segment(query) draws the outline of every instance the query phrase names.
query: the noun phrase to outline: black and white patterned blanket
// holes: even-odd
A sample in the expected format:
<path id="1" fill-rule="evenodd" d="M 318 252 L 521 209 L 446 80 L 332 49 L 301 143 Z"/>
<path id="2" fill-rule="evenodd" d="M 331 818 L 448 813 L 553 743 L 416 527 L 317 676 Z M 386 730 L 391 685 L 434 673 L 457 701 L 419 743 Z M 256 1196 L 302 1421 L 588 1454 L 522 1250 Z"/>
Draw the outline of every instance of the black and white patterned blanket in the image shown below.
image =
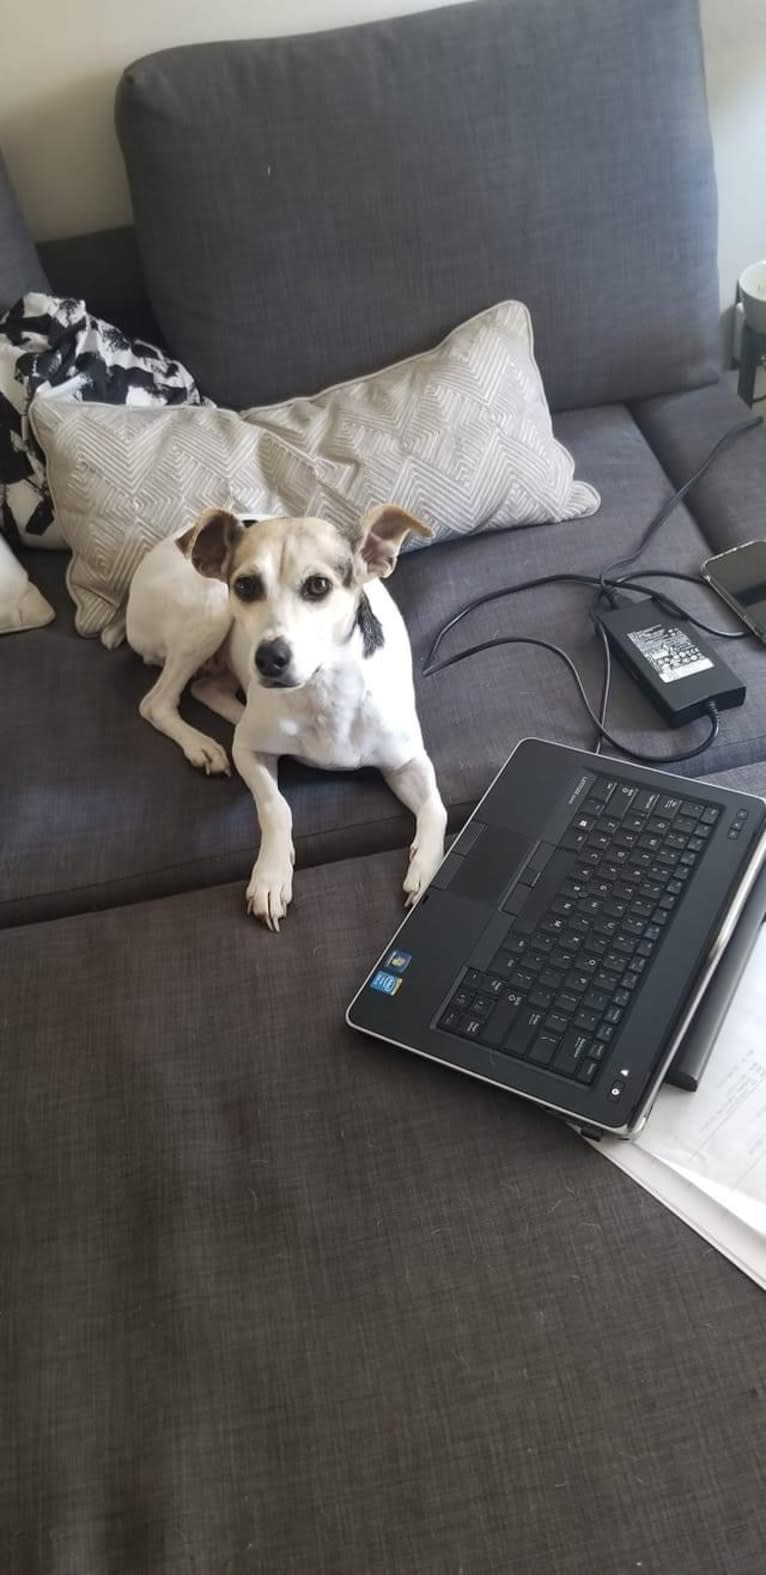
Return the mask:
<path id="1" fill-rule="evenodd" d="M 32 398 L 64 398 L 113 404 L 148 405 L 208 404 L 185 368 L 157 348 L 128 336 L 90 314 L 83 301 L 36 293 L 26 295 L 0 318 L 0 528 L 11 541 L 37 546 L 62 547 L 66 544 L 57 526 L 47 482 L 44 456 L 32 433 L 28 413 Z"/>

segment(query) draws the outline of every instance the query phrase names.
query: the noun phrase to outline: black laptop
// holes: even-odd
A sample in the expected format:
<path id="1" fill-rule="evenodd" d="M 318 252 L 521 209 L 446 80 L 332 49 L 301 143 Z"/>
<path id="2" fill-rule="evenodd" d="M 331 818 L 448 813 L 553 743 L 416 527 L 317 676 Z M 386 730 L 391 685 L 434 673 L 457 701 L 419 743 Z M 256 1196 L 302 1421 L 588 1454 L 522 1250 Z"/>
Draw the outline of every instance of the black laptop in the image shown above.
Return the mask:
<path id="1" fill-rule="evenodd" d="M 540 1103 L 585 1132 L 631 1136 L 642 1126 L 664 1077 L 677 1066 L 680 1085 L 694 1088 L 694 1074 L 683 1069 L 683 1050 L 697 1018 L 713 1036 L 763 919 L 766 872 L 766 803 L 759 798 L 542 741 L 520 742 L 451 848 L 424 896 L 385 948 L 346 1013 L 350 1026 Z M 710 1002 L 716 980 L 722 981 L 723 997 Z M 695 1055 L 705 1059 L 698 1032 Z"/>

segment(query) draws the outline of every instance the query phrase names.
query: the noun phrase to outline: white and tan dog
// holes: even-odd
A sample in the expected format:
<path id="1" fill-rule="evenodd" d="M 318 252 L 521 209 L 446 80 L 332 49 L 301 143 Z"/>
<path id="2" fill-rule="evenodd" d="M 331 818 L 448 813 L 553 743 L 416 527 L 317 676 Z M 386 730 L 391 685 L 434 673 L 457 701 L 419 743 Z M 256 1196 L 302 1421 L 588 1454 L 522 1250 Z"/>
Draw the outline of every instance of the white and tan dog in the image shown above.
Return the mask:
<path id="1" fill-rule="evenodd" d="M 191 684 L 194 696 L 234 724 L 233 763 L 254 796 L 261 834 L 260 848 L 247 890 L 247 910 L 276 931 L 292 897 L 294 852 L 291 809 L 278 788 L 277 765 L 283 754 L 328 770 L 377 766 L 394 793 L 417 817 L 404 889 L 410 904 L 418 899 L 442 858 L 446 818 L 429 755 L 425 753 L 415 702 L 409 640 L 401 614 L 381 581 L 392 572 L 407 533 L 431 534 L 422 523 L 396 505 L 380 505 L 365 515 L 354 534 L 315 518 L 265 520 L 247 528 L 232 513 L 208 509 L 191 529 L 154 547 L 139 566 L 131 586 L 126 619 L 128 642 L 147 662 L 162 664 L 163 673 L 141 703 L 141 715 L 180 746 L 189 761 L 209 773 L 228 772 L 228 758 L 219 744 L 182 720 L 177 706 L 186 684 L 214 658 L 213 670 Z"/>

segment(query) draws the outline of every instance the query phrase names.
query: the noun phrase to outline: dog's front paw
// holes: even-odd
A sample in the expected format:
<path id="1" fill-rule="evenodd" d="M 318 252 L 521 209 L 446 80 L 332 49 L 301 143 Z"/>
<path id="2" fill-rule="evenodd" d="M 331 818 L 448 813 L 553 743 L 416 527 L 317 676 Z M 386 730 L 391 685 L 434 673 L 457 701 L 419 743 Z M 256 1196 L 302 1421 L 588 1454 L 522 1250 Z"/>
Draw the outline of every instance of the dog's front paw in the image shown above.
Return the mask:
<path id="1" fill-rule="evenodd" d="M 224 748 L 214 740 L 201 733 L 197 733 L 183 747 L 184 754 L 191 764 L 204 771 L 206 775 L 231 775 L 228 756 Z"/>
<path id="2" fill-rule="evenodd" d="M 260 855 L 253 869 L 246 895 L 248 913 L 261 921 L 272 931 L 279 932 L 280 920 L 284 918 L 292 898 L 293 861 L 294 856 L 291 848 L 286 857 L 271 854 L 266 856 Z"/>
<path id="3" fill-rule="evenodd" d="M 417 841 L 413 843 L 410 852 L 410 860 L 403 887 L 405 894 L 405 906 L 410 907 L 415 905 L 430 882 L 440 863 L 443 855 L 443 841 L 439 839 L 438 846 L 419 846 Z"/>

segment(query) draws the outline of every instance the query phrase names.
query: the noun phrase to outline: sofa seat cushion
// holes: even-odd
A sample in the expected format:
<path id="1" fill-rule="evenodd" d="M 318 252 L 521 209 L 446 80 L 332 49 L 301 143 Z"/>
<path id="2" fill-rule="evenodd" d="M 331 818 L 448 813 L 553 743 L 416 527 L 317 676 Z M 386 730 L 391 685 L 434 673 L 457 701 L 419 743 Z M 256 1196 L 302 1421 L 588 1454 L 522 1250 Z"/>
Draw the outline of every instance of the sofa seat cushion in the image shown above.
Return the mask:
<path id="1" fill-rule="evenodd" d="M 5 829 L 0 869 L 0 919 L 17 922 L 247 877 L 254 855 L 256 828 L 253 806 L 241 782 L 200 779 L 174 746 L 139 719 L 137 707 L 152 676 L 125 646 L 111 653 L 76 636 L 62 581 L 63 566 L 35 556 L 34 567 L 39 587 L 60 610 L 55 624 L 11 643 L 5 657 L 7 769 L 0 776 L 0 822 Z M 389 583 L 410 627 L 418 673 L 438 627 L 467 599 L 511 582 L 560 571 L 594 570 L 632 547 L 671 488 L 657 460 L 624 407 L 603 407 L 556 418 L 556 432 L 603 495 L 598 514 L 584 521 L 498 533 L 407 555 Z M 437 676 L 417 679 L 423 729 L 454 826 L 468 813 L 516 742 L 532 733 L 588 748 L 594 737 L 570 676 L 555 658 L 530 646 L 496 649 Z M 305 864 L 407 844 L 412 823 L 375 774 L 312 773 L 286 761 L 282 775 L 294 811 L 297 858 Z M 589 592 L 558 585 L 496 603 L 467 619 L 445 644 L 444 651 L 510 633 L 551 638 L 572 653 L 595 705 L 601 684 L 601 655 L 589 617 Z M 687 768 L 698 775 L 766 757 L 766 693 L 764 652 L 747 639 L 725 651 L 749 686 L 746 706 L 723 715 L 718 743 Z M 672 737 L 633 683 L 616 671 L 610 719 L 617 733 L 638 750 L 671 751 L 702 735 L 703 723 Z M 695 571 L 710 548 L 690 514 L 681 507 L 647 556 L 652 564 Z M 707 591 L 683 586 L 681 601 L 724 624 L 728 616 Z M 184 715 L 226 744 L 231 728 L 185 698 Z"/>
<path id="2" fill-rule="evenodd" d="M 0 935 L 0 997 L 4 1018 L 0 1094 L 4 1314 L 0 1364 L 0 1566 L 5 1572 L 42 1569 L 40 1548 L 56 1548 L 56 1568 L 105 1575 L 112 1571 L 292 1571 L 292 1575 L 509 1570 L 611 1575 L 617 1570 L 761 1572 L 766 1519 L 761 1473 L 763 1400 L 756 1377 L 766 1366 L 764 1296 L 729 1263 L 561 1125 L 512 1097 L 353 1034 L 343 1024 L 344 1006 L 399 915 L 399 854 L 303 871 L 295 910 L 278 938 L 248 924 L 233 886 L 17 930 Z"/>

